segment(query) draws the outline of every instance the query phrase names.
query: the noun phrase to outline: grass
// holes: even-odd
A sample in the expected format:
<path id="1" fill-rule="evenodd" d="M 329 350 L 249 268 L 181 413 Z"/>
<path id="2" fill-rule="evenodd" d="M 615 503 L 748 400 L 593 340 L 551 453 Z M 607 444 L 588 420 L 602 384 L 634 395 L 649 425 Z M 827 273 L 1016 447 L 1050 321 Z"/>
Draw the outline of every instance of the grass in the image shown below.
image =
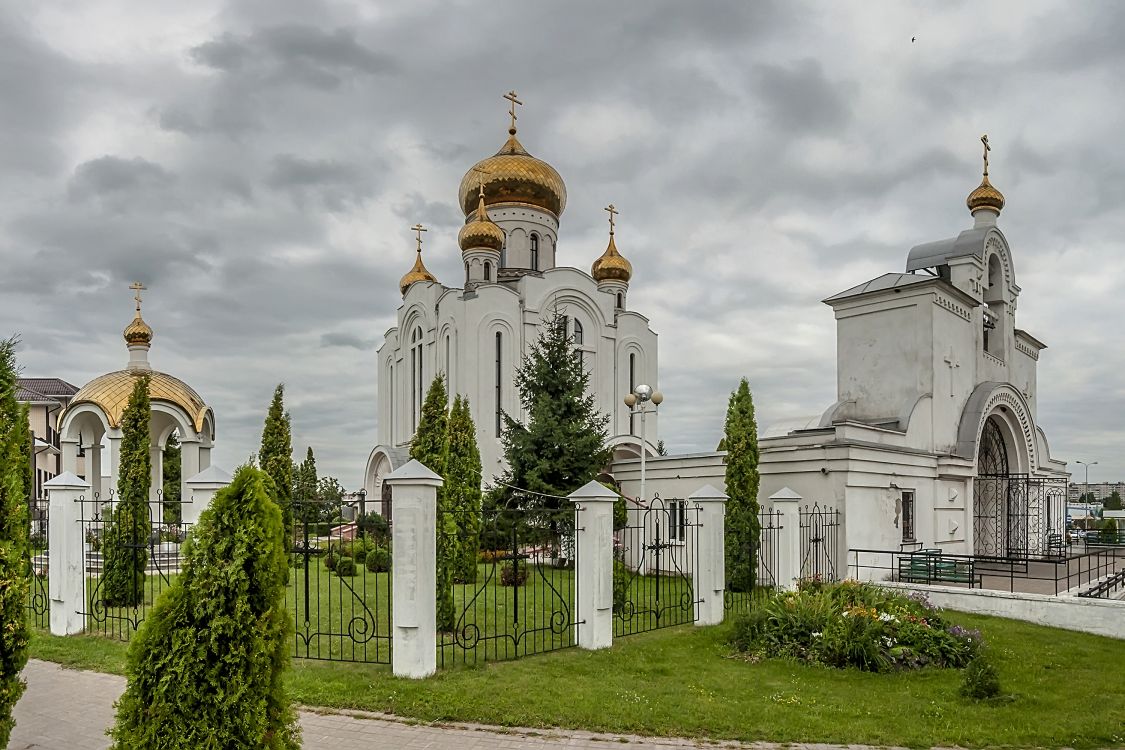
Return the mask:
<path id="1" fill-rule="evenodd" d="M 293 699 L 306 705 L 383 711 L 422 721 L 460 720 L 510 726 L 581 728 L 597 731 L 752 741 L 850 743 L 928 747 L 935 745 L 1093 748 L 1125 744 L 1125 642 L 996 618 L 947 612 L 953 622 L 984 631 L 1009 700 L 977 704 L 958 696 L 961 673 L 950 669 L 884 674 L 834 670 L 772 659 L 755 665 L 729 656 L 729 625 L 712 628 L 677 627 L 618 640 L 612 649 L 595 653 L 569 649 L 526 659 L 445 670 L 427 681 L 395 679 L 383 665 L 295 660 L 286 680 Z M 92 637 L 56 638 L 36 632 L 32 644 L 32 656 L 73 666 L 121 673 L 126 645 Z"/>

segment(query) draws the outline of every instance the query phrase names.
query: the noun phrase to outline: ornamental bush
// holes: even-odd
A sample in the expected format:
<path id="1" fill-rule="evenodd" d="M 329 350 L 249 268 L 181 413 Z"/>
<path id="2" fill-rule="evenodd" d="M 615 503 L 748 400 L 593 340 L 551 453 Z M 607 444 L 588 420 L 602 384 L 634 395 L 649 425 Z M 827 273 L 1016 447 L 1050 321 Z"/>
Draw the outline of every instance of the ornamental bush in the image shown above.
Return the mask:
<path id="1" fill-rule="evenodd" d="M 367 555 L 365 562 L 367 570 L 371 572 L 389 572 L 391 569 L 392 556 L 390 550 L 384 547 L 374 547 Z"/>
<path id="2" fill-rule="evenodd" d="M 964 696 L 973 700 L 986 700 L 998 697 L 1001 693 L 1001 688 L 997 671 L 987 654 L 982 651 L 971 660 L 964 671 L 960 692 Z"/>
<path id="3" fill-rule="evenodd" d="M 149 375 L 137 378 L 121 421 L 123 437 L 121 442 L 117 502 L 100 538 L 103 563 L 100 597 L 107 606 L 136 607 L 143 599 L 151 530 L 151 514 L 149 503 L 151 480 Z"/>
<path id="4" fill-rule="evenodd" d="M 350 557 L 341 557 L 337 562 L 335 568 L 335 573 L 340 577 L 350 577 L 355 576 L 357 571 L 354 559 Z"/>
<path id="5" fill-rule="evenodd" d="M 528 576 L 528 569 L 526 565 L 521 565 L 517 570 L 511 562 L 505 562 L 501 568 L 500 580 L 501 586 L 512 587 L 524 586 Z"/>
<path id="6" fill-rule="evenodd" d="M 127 660 L 128 687 L 117 704 L 116 724 L 111 731 L 115 750 L 225 748 L 268 748 L 272 750 L 297 750 L 300 746 L 298 720 L 283 689 L 282 675 L 289 662 L 288 619 L 284 604 L 285 584 L 288 575 L 282 514 L 274 498 L 275 485 L 264 472 L 246 465 L 237 471 L 231 485 L 217 493 L 183 546 L 181 574 L 155 603 L 130 645 Z"/>
<path id="7" fill-rule="evenodd" d="M 910 669 L 926 666 L 964 668 L 980 651 L 982 642 L 978 631 L 970 631 L 949 623 L 920 595 L 907 596 L 867 584 L 844 582 L 837 584 L 805 584 L 795 592 L 780 592 L 755 605 L 751 612 L 736 619 L 732 639 L 732 646 L 754 658 L 788 657 L 836 668 L 853 668 L 875 672 Z"/>
<path id="8" fill-rule="evenodd" d="M 339 559 L 335 553 L 336 552 L 329 552 L 324 559 L 324 567 L 330 571 L 335 569 L 338 563 Z"/>

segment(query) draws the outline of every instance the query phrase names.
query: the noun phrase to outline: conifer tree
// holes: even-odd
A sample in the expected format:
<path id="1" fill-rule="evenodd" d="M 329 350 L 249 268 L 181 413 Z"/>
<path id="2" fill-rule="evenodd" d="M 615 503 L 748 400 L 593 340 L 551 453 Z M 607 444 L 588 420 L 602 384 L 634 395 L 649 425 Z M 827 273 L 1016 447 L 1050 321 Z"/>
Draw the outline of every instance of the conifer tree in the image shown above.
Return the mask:
<path id="1" fill-rule="evenodd" d="M 287 570 L 285 545 L 288 533 L 273 497 L 272 480 L 260 469 L 242 466 L 229 486 L 218 492 L 183 547 L 181 574 L 159 599 L 130 644 L 127 660 L 128 687 L 117 704 L 116 724 L 111 731 L 115 750 L 194 750 L 198 748 L 261 748 L 295 750 L 300 747 L 299 726 L 281 679 L 289 663 L 288 648 L 289 622 L 284 605 Z"/>
<path id="2" fill-rule="evenodd" d="M 444 478 L 445 504 L 452 512 L 457 528 L 457 561 L 454 567 L 454 579 L 470 583 L 476 580 L 480 543 L 482 494 L 481 490 L 482 468 L 480 454 L 468 398 L 457 395 L 449 417 L 447 470 Z"/>
<path id="3" fill-rule="evenodd" d="M 726 569 L 728 586 L 732 591 L 751 592 L 756 582 L 758 545 L 760 535 L 759 506 L 758 500 L 759 478 L 758 466 L 759 454 L 756 421 L 752 396 L 746 378 L 742 378 L 738 387 L 730 396 L 726 418 L 724 442 L 727 453 L 725 474 L 726 492 L 729 498 L 726 508 Z"/>
<path id="4" fill-rule="evenodd" d="M 122 437 L 116 505 L 102 535 L 103 570 L 101 584 L 101 599 L 109 606 L 138 606 L 143 597 L 145 571 L 148 563 L 148 544 L 151 531 L 151 516 L 149 504 L 151 480 L 149 375 L 137 377 L 121 422 Z"/>
<path id="5" fill-rule="evenodd" d="M 182 519 L 181 492 L 182 467 L 181 456 L 182 450 L 177 436 L 174 431 L 169 437 L 162 456 L 162 463 L 163 485 L 162 489 L 164 522 L 170 524 L 179 524 Z"/>
<path id="6" fill-rule="evenodd" d="M 277 384 L 265 421 L 258 460 L 259 467 L 269 475 L 275 484 L 277 499 L 287 533 L 291 534 L 293 518 L 292 505 L 293 470 L 290 416 L 284 409 L 284 384 Z"/>
<path id="7" fill-rule="evenodd" d="M 26 444 L 30 444 L 27 408 L 16 401 L 17 375 L 15 364 L 15 339 L 0 341 L 0 747 L 6 747 L 14 724 L 12 710 L 26 687 L 19 675 L 27 661 L 29 636 L 26 608 L 28 580 L 27 559 L 29 525 L 27 519 L 27 480 L 30 470 L 26 455 Z"/>
<path id="8" fill-rule="evenodd" d="M 321 516 L 321 508 L 318 502 L 318 480 L 315 457 L 312 448 L 308 447 L 304 461 L 294 466 L 292 500 L 296 511 L 294 515 L 300 520 L 310 523 L 319 521 Z"/>
<path id="9" fill-rule="evenodd" d="M 432 382 L 427 392 L 417 430 L 411 442 L 410 456 L 426 466 L 444 479 L 446 475 L 448 440 L 447 432 L 449 417 L 447 409 L 448 399 L 443 376 L 439 374 Z M 448 512 L 446 501 L 446 485 L 437 491 L 437 576 L 436 591 L 437 625 L 439 631 L 450 631 L 454 628 L 453 579 L 457 558 L 457 525 L 453 514 Z"/>

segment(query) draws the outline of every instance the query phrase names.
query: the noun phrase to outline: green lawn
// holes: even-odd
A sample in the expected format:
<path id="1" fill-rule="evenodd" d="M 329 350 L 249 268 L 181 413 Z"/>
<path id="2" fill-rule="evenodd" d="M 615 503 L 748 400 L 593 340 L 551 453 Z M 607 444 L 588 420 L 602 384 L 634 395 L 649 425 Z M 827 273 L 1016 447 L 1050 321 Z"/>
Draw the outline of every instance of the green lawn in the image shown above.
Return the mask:
<path id="1" fill-rule="evenodd" d="M 425 681 L 394 679 L 386 666 L 295 660 L 286 682 L 295 700 L 306 705 L 385 711 L 420 720 L 456 720 L 520 726 L 580 728 L 601 731 L 753 741 L 851 743 L 929 747 L 933 745 L 1094 748 L 1125 745 L 1125 642 L 1002 619 L 947 613 L 952 621 L 982 630 L 996 660 L 1009 701 L 974 704 L 957 695 L 960 672 L 940 670 L 882 674 L 830 670 L 787 661 L 752 664 L 731 657 L 726 644 L 730 627 L 700 628 L 683 626 L 618 640 L 612 649 L 596 653 L 570 649 L 519 660 L 446 670 Z M 72 666 L 122 672 L 125 644 L 89 637 L 62 639 L 35 633 L 32 655 Z"/>

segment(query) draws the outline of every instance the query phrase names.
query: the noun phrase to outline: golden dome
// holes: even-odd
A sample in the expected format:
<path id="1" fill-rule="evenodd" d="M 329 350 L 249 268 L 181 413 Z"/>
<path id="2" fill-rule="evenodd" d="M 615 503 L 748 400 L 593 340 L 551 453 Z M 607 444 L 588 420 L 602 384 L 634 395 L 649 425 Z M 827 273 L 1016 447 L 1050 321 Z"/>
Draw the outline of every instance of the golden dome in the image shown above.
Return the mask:
<path id="1" fill-rule="evenodd" d="M 203 432 L 205 419 L 211 410 L 197 393 L 182 381 L 168 374 L 147 369 L 118 370 L 98 377 L 88 383 L 77 392 L 68 408 L 73 408 L 78 404 L 89 403 L 100 407 L 112 428 L 119 427 L 136 379 L 146 374 L 150 376 L 149 395 L 152 402 L 166 402 L 181 407 L 190 417 L 197 432 Z"/>
<path id="2" fill-rule="evenodd" d="M 551 165 L 530 155 L 515 136 L 516 129 L 511 127 L 509 139 L 496 154 L 479 162 L 464 175 L 459 188 L 459 201 L 466 216 L 473 212 L 477 197 L 478 173 L 482 171 L 486 205 L 504 203 L 523 203 L 550 211 L 557 218 L 563 213 L 566 203 L 566 188 L 561 176 Z"/>
<path id="3" fill-rule="evenodd" d="M 478 206 L 473 218 L 462 227 L 458 234 L 458 243 L 463 252 L 482 248 L 496 251 L 500 251 L 504 243 L 504 233 L 496 224 L 489 219 L 485 207 L 485 197 L 481 194 L 478 198 Z"/>
<path id="4" fill-rule="evenodd" d="M 414 266 L 408 273 L 404 275 L 400 281 L 400 290 L 404 297 L 411 285 L 417 282 L 426 281 L 437 283 L 437 279 L 427 270 L 422 261 L 420 248 L 419 246 Z"/>
<path id="5" fill-rule="evenodd" d="M 142 318 L 138 308 L 134 318 L 128 326 L 124 329 L 123 334 L 125 340 L 128 345 L 140 345 L 149 346 L 153 337 L 153 330 Z"/>
<path id="6" fill-rule="evenodd" d="M 627 283 L 631 280 L 632 264 L 616 249 L 613 233 L 611 232 L 608 246 L 605 252 L 592 265 L 591 274 L 596 281 L 617 280 Z"/>
<path id="7" fill-rule="evenodd" d="M 990 210 L 999 214 L 1005 204 L 1005 199 L 1001 192 L 991 185 L 986 172 L 980 185 L 968 195 L 966 202 L 971 214 L 980 209 Z"/>

